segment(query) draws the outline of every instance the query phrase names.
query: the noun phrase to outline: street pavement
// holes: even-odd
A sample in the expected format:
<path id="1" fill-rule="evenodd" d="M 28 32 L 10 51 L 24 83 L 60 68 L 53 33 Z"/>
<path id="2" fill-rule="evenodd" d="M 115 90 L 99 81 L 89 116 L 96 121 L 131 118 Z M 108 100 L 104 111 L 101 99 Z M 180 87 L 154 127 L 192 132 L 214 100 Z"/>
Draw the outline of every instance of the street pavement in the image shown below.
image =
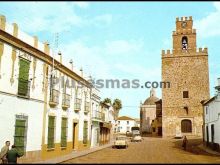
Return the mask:
<path id="1" fill-rule="evenodd" d="M 198 147 L 197 146 L 202 143 L 202 139 L 188 139 L 189 142 L 186 151 L 183 150 L 181 146 L 182 140 L 180 139 L 167 139 L 161 138 L 145 137 L 142 142 L 129 142 L 129 147 L 126 149 L 117 149 L 110 147 L 92 153 L 85 156 L 80 157 L 63 162 L 61 163 L 213 163 L 220 164 L 220 156 L 215 156 L 205 152 Z"/>

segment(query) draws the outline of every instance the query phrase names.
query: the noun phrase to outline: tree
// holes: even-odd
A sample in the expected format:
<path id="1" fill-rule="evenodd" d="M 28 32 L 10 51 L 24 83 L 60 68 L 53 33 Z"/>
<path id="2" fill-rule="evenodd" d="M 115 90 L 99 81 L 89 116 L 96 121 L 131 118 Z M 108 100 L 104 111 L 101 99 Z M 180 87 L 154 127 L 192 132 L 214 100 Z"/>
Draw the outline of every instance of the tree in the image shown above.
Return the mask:
<path id="1" fill-rule="evenodd" d="M 119 113 L 119 112 L 122 107 L 122 105 L 121 100 L 117 99 L 115 99 L 113 103 L 114 112 L 114 116 L 115 120 L 117 120 Z"/>
<path id="2" fill-rule="evenodd" d="M 108 104 L 106 103 L 110 103 L 111 105 L 111 99 L 110 98 L 106 98 L 100 103 Z"/>

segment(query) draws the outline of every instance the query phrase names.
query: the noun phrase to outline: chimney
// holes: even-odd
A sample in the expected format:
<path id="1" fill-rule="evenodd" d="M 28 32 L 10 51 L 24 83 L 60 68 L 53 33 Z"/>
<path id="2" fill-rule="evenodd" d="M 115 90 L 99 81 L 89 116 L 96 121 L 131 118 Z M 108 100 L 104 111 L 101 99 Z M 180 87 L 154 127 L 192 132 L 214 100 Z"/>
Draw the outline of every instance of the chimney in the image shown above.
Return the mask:
<path id="1" fill-rule="evenodd" d="M 69 62 L 70 64 L 72 72 L 73 70 L 73 60 L 71 58 Z"/>
<path id="2" fill-rule="evenodd" d="M 60 57 L 60 63 L 62 63 L 62 54 L 60 50 L 58 53 L 58 54 Z"/>
<path id="3" fill-rule="evenodd" d="M 80 69 L 81 77 L 83 77 L 83 71 L 82 66 Z"/>

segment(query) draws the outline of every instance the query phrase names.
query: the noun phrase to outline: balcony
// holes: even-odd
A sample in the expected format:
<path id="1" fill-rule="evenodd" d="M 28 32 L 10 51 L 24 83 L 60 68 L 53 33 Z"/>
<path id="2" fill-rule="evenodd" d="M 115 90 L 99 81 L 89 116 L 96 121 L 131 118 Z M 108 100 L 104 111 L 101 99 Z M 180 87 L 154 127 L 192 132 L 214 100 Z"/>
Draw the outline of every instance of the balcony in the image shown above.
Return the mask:
<path id="1" fill-rule="evenodd" d="M 77 112 L 81 110 L 81 99 L 77 98 L 75 99 L 74 110 Z"/>
<path id="2" fill-rule="evenodd" d="M 59 103 L 59 91 L 55 89 L 51 89 L 50 92 L 50 98 L 49 102 L 50 106 L 57 106 Z"/>
<path id="3" fill-rule="evenodd" d="M 85 104 L 85 108 L 84 113 L 87 113 L 85 114 L 89 113 L 90 109 L 90 102 L 86 102 Z"/>
<path id="4" fill-rule="evenodd" d="M 102 113 L 96 110 L 93 111 L 92 119 L 95 120 L 101 120 L 102 118 Z"/>
<path id="5" fill-rule="evenodd" d="M 30 96 L 30 81 L 21 79 L 19 79 L 18 82 L 18 94 L 17 92 L 18 97 L 28 98 L 29 100 Z"/>
<path id="6" fill-rule="evenodd" d="M 105 114 L 103 112 L 102 115 L 101 119 L 104 123 L 105 119 Z"/>
<path id="7" fill-rule="evenodd" d="M 63 93 L 62 99 L 63 97 L 62 104 L 62 108 L 65 109 L 69 108 L 70 106 L 70 95 L 65 93 Z"/>

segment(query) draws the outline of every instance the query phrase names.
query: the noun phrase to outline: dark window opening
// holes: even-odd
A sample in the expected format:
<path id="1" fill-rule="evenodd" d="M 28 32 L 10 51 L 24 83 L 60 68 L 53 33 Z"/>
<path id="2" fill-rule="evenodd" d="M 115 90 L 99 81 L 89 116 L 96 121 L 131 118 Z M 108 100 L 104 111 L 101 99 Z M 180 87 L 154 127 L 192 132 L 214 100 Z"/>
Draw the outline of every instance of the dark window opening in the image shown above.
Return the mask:
<path id="1" fill-rule="evenodd" d="M 189 95 L 188 91 L 183 91 L 183 98 L 189 98 Z"/>

